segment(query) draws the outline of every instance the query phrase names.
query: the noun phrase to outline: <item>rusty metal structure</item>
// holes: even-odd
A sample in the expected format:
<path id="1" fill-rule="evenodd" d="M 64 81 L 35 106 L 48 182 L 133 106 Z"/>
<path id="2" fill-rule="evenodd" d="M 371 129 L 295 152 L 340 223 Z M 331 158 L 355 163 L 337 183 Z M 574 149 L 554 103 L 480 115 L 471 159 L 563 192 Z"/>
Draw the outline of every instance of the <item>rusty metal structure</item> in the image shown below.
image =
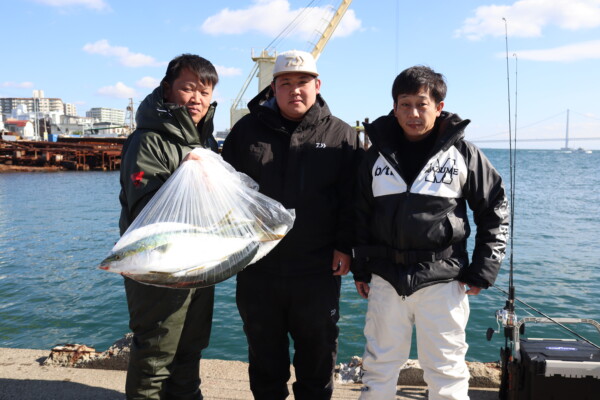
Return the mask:
<path id="1" fill-rule="evenodd" d="M 86 171 L 93 170 L 113 171 L 119 169 L 121 161 L 121 151 L 125 138 L 59 138 L 57 142 L 39 141 L 10 141 L 0 140 L 0 164 L 19 166 L 44 167 L 60 167 L 61 169 Z"/>

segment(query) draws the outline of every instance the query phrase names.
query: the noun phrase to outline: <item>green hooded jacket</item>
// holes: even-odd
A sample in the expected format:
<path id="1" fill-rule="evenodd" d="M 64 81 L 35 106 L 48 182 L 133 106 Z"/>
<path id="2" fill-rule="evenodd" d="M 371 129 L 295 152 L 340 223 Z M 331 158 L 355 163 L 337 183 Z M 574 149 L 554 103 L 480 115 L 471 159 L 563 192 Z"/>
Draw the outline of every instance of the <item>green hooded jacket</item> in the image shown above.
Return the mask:
<path id="1" fill-rule="evenodd" d="M 217 143 L 212 134 L 214 126 L 213 119 L 216 106 L 216 102 L 212 103 L 204 119 L 196 126 L 185 107 L 165 102 L 162 87 L 158 86 L 152 93 L 148 95 L 140 105 L 136 114 L 137 129 L 128 137 L 123 147 L 121 157 L 120 180 L 121 190 L 119 198 L 122 207 L 119 223 L 121 236 L 156 192 L 178 167 L 185 156 L 195 148 L 202 147 L 217 151 Z"/>

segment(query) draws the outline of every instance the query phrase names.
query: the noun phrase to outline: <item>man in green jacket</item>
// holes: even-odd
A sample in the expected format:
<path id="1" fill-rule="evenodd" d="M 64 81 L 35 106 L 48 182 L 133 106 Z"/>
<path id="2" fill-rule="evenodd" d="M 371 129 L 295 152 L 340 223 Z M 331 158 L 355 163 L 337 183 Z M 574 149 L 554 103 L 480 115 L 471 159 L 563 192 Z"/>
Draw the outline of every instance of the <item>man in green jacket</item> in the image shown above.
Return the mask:
<path id="1" fill-rule="evenodd" d="M 217 151 L 217 143 L 212 135 L 214 114 L 216 103 L 211 103 L 213 90 L 218 81 L 218 76 L 213 64 L 198 55 L 184 54 L 171 60 L 161 83 L 141 104 L 136 114 L 137 129 L 130 135 L 123 148 L 120 175 L 121 192 L 119 197 L 122 208 L 119 224 L 122 235 L 137 215 L 180 164 L 193 156 L 190 152 L 195 148 L 202 147 Z M 126 399 L 142 399 L 197 400 L 203 398 L 200 389 L 199 366 L 202 350 L 208 346 L 212 320 L 214 287 L 198 289 L 174 289 L 146 285 L 125 277 L 125 286 L 133 338 L 126 382 Z"/>

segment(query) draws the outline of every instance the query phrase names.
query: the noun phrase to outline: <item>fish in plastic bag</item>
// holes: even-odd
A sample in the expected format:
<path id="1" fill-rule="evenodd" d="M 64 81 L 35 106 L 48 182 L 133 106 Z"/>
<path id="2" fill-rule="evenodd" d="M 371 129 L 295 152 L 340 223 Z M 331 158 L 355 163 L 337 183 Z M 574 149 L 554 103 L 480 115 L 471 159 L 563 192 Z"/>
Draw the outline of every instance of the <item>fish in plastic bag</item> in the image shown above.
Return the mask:
<path id="1" fill-rule="evenodd" d="M 258 192 L 256 183 L 247 176 L 236 171 L 218 155 L 206 149 L 193 150 L 202 159 L 185 161 L 162 186 L 115 245 L 109 254 L 100 264 L 100 269 L 121 274 L 140 282 L 152 285 L 177 288 L 207 287 L 227 279 L 263 257 L 276 246 L 292 227 L 295 217 L 293 210 L 287 210 L 278 202 Z"/>

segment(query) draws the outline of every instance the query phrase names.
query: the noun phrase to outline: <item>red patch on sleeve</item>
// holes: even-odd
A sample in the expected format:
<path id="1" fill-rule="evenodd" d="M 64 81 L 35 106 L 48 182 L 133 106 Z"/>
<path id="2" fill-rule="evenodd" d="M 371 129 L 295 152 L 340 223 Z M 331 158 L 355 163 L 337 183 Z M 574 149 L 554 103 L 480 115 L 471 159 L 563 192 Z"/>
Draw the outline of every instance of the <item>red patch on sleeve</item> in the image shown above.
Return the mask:
<path id="1" fill-rule="evenodd" d="M 141 172 L 134 173 L 130 176 L 133 183 L 135 187 L 139 187 L 140 186 L 144 175 L 144 171 L 139 171 Z"/>

